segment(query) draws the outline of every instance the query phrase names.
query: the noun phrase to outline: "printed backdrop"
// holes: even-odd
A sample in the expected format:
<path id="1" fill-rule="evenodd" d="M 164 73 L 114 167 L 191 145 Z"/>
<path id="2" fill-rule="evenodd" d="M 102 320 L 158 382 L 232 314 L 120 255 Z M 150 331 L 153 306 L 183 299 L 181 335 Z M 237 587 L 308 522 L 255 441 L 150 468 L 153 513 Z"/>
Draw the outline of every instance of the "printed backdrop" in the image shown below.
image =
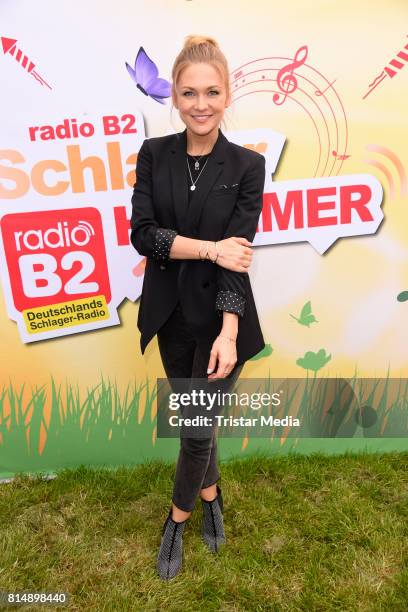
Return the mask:
<path id="1" fill-rule="evenodd" d="M 298 0 L 281 4 L 187 0 L 102 3 L 90 0 L 74 6 L 68 2 L 2 0 L 0 7 L 1 128 L 0 133 L 0 259 L 1 273 L 0 476 L 5 478 L 19 471 L 54 471 L 63 466 L 133 464 L 152 457 L 175 458 L 179 441 L 156 437 L 156 380 L 164 375 L 155 338 L 141 356 L 136 322 L 146 260 L 129 245 L 130 202 L 138 151 L 144 139 L 185 129 L 169 98 L 171 66 L 188 33 L 215 36 L 229 61 L 233 102 L 225 115 L 224 133 L 230 140 L 264 154 L 267 169 L 262 210 L 254 243 L 255 253 L 250 275 L 267 347 L 244 366 L 243 378 L 375 378 L 391 382 L 408 377 L 408 200 L 406 172 L 407 152 L 408 37 L 402 26 L 408 16 L 408 6 L 398 0 L 354 3 L 316 0 L 311 7 Z M 390 404 L 384 398 L 360 409 L 356 436 L 241 438 L 220 440 L 221 459 L 262 450 L 270 452 L 339 452 L 349 449 L 393 450 L 407 448 L 408 416 L 406 393 L 400 389 Z"/>

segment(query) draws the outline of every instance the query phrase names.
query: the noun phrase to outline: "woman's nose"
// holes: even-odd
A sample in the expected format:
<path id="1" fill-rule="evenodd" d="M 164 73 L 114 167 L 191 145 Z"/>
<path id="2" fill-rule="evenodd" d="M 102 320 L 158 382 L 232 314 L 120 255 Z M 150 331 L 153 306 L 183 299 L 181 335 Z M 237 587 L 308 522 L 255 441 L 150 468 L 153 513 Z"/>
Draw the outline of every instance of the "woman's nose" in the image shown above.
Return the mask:
<path id="1" fill-rule="evenodd" d="M 205 110 L 207 107 L 207 103 L 204 96 L 198 96 L 196 100 L 196 104 L 195 105 L 197 110 Z"/>

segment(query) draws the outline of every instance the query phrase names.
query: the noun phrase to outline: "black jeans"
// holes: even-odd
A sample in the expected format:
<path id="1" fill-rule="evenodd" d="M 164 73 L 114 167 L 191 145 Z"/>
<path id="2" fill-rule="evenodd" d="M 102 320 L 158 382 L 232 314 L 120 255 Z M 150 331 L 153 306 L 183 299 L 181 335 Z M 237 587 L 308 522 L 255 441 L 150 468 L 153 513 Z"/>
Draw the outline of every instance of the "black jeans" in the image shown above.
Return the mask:
<path id="1" fill-rule="evenodd" d="M 210 388 L 215 391 L 228 392 L 239 377 L 244 364 L 236 365 L 227 377 L 208 383 L 207 378 L 207 370 L 210 354 L 202 354 L 185 321 L 179 302 L 170 316 L 157 333 L 158 343 L 161 357 L 167 378 L 205 378 L 202 388 Z M 172 499 L 175 505 L 183 511 L 190 512 L 194 509 L 196 499 L 201 489 L 206 488 L 214 484 L 221 478 L 217 465 L 217 426 L 211 429 L 212 437 L 201 439 L 184 437 L 180 437 L 180 450 L 176 468 Z"/>

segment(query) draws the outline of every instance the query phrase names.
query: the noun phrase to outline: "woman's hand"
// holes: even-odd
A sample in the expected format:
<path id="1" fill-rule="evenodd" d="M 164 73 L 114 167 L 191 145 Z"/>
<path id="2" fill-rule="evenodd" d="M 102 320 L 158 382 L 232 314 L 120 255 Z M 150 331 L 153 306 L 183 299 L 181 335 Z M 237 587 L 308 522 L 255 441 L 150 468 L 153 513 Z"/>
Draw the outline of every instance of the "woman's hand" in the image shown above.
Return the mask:
<path id="1" fill-rule="evenodd" d="M 236 342 L 227 338 L 221 334 L 222 335 L 217 336 L 212 346 L 208 368 L 212 372 L 208 377 L 208 381 L 215 379 L 224 378 L 230 374 L 237 361 Z M 216 372 L 213 372 L 216 366 L 217 361 L 218 359 L 218 368 Z"/>
<path id="2" fill-rule="evenodd" d="M 226 269 L 238 272 L 247 272 L 252 262 L 252 243 L 243 237 L 232 237 L 218 241 L 217 244 L 219 254 L 216 263 Z M 216 256 L 215 243 L 210 243 L 209 249 L 213 260 Z"/>

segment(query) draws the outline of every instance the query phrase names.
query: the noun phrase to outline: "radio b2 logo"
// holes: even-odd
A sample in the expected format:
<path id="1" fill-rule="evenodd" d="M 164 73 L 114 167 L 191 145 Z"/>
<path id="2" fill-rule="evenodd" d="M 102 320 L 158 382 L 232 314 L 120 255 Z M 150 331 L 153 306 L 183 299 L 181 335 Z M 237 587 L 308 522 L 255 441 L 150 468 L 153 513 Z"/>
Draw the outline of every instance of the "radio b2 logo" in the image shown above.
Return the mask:
<path id="1" fill-rule="evenodd" d="M 95 295 L 104 295 L 108 304 L 111 299 L 111 294 L 101 216 L 96 208 L 83 208 L 8 214 L 1 219 L 1 229 L 14 304 L 16 309 L 21 312 L 26 309 L 69 301 Z"/>

